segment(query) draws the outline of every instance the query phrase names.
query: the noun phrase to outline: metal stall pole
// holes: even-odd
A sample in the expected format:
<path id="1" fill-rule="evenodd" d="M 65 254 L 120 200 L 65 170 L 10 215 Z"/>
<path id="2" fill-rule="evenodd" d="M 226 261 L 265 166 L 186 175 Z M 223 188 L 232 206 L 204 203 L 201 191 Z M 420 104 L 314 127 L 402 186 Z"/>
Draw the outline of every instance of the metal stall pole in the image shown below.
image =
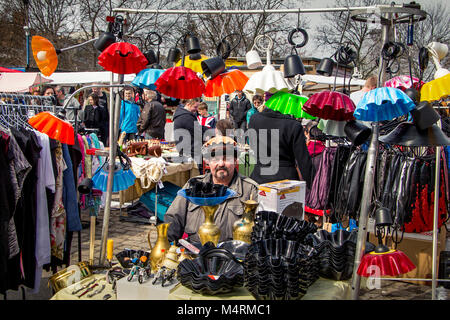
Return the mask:
<path id="1" fill-rule="evenodd" d="M 114 100 L 114 107 L 110 113 L 109 139 L 110 143 L 109 156 L 109 170 L 108 174 L 107 187 L 103 221 L 100 252 L 99 261 L 99 265 L 103 266 L 105 261 L 106 255 L 106 250 L 107 240 L 109 228 L 109 222 L 111 207 L 112 193 L 115 163 L 117 144 L 116 128 L 118 125 L 116 114 L 119 113 L 120 115 L 120 106 L 121 100 L 118 92 L 115 93 Z M 119 84 L 122 85 L 124 77 L 123 75 L 119 75 Z M 110 104 L 112 107 L 112 102 Z M 112 100 L 112 96 L 110 100 Z"/>
<path id="2" fill-rule="evenodd" d="M 352 278 L 352 300 L 359 300 L 360 281 L 360 277 L 357 272 L 359 266 L 362 258 L 365 252 L 365 248 L 367 236 L 367 225 L 369 213 L 371 205 L 374 183 L 374 178 L 378 153 L 379 126 L 378 122 L 372 122 L 372 134 L 368 151 L 365 171 L 363 193 L 361 203 L 361 207 L 359 219 L 357 243 Z M 377 87 L 384 83 L 386 62 L 380 53 L 379 74 Z M 389 41 L 390 24 L 382 24 L 382 46 Z M 392 13 L 385 13 L 384 16 L 390 20 Z"/>
<path id="3" fill-rule="evenodd" d="M 439 233 L 438 224 L 439 197 L 440 189 L 440 169 L 441 147 L 436 145 L 436 153 L 435 184 L 434 204 L 433 225 L 433 230 L 432 253 L 432 300 L 436 300 L 437 279 L 438 267 L 437 261 L 438 231 Z M 442 125 L 439 119 L 438 124 L 440 128 Z"/>

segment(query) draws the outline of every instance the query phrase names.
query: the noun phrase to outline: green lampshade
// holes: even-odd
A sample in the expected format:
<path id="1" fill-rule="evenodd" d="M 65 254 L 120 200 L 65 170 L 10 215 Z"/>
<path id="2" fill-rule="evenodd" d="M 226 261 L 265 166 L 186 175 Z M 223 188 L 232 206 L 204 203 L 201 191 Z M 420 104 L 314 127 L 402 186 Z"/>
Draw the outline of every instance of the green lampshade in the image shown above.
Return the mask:
<path id="1" fill-rule="evenodd" d="M 283 114 L 288 114 L 294 116 L 295 118 L 316 119 L 316 117 L 310 115 L 302 110 L 302 106 L 308 99 L 307 97 L 279 91 L 273 95 L 265 104 L 270 110 L 278 111 Z"/>

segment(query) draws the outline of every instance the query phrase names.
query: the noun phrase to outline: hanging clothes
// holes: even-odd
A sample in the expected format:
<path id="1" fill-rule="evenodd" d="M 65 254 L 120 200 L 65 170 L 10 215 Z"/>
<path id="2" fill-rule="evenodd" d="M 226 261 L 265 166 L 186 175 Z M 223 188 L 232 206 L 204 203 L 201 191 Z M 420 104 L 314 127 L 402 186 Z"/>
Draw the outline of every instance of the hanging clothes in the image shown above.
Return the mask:
<path id="1" fill-rule="evenodd" d="M 47 201 L 42 200 L 47 198 L 46 193 L 46 187 L 54 193 L 55 191 L 55 179 L 53 171 L 50 149 L 49 137 L 45 134 L 38 132 L 36 132 L 41 148 L 37 172 L 37 191 L 36 195 L 37 199 L 36 224 L 36 246 L 35 250 L 36 268 L 35 283 L 32 292 L 34 293 L 39 292 L 43 266 L 51 262 L 51 253 L 49 219 Z"/>
<path id="2" fill-rule="evenodd" d="M 51 212 L 50 225 L 51 255 L 63 261 L 64 251 L 64 247 L 66 231 L 66 213 L 65 208 L 63 202 L 63 171 L 68 168 L 63 158 L 62 151 L 61 143 L 59 143 L 55 153 L 56 157 L 57 173 L 56 183 L 55 188 L 55 194 L 54 205 Z"/>
<path id="3" fill-rule="evenodd" d="M 66 168 L 63 172 L 63 204 L 66 211 L 67 219 L 67 231 L 73 232 L 76 231 L 81 231 L 82 227 L 79 212 L 77 197 L 77 191 L 73 174 L 72 167 L 72 160 L 71 160 L 67 144 L 62 144 L 63 158 L 66 164 Z"/>
<path id="4" fill-rule="evenodd" d="M 24 180 L 22 193 L 17 203 L 14 219 L 20 248 L 19 260 L 12 261 L 8 273 L 8 289 L 17 290 L 19 284 L 24 284 L 26 287 L 33 288 L 35 283 L 36 265 L 35 253 L 36 241 L 36 217 L 37 199 L 36 195 L 37 189 L 37 170 L 41 147 L 38 139 L 34 131 L 30 131 L 22 128 L 18 129 L 11 127 L 10 130 L 16 140 L 26 159 L 30 163 L 31 169 Z M 17 274 L 13 274 L 13 271 L 20 271 L 17 279 Z"/>

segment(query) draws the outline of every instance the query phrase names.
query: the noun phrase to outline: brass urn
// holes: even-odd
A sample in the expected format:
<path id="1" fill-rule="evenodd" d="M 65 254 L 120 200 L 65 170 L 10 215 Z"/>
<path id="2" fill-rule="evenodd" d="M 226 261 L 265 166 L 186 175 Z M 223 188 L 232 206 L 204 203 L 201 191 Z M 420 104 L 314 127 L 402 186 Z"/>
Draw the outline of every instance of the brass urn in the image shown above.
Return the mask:
<path id="1" fill-rule="evenodd" d="M 156 226 L 157 230 L 157 239 L 155 244 L 153 248 L 150 240 L 150 231 L 148 234 L 148 242 L 151 251 L 150 256 L 150 262 L 152 271 L 156 271 L 158 269 L 158 265 L 164 260 L 165 256 L 168 251 L 170 247 L 170 243 L 169 243 L 167 234 L 170 223 L 163 223 Z"/>
<path id="2" fill-rule="evenodd" d="M 253 229 L 254 223 L 255 211 L 259 203 L 252 199 L 252 194 L 249 200 L 243 201 L 244 207 L 244 213 L 241 219 L 235 222 L 233 226 L 233 240 L 239 240 L 251 244 L 251 234 Z"/>
<path id="3" fill-rule="evenodd" d="M 213 242 L 217 246 L 220 238 L 221 232 L 218 226 L 214 222 L 214 217 L 215 213 L 219 206 L 218 204 L 214 206 L 202 206 L 205 216 L 205 221 L 199 228 L 198 233 L 202 245 L 209 241 Z"/>

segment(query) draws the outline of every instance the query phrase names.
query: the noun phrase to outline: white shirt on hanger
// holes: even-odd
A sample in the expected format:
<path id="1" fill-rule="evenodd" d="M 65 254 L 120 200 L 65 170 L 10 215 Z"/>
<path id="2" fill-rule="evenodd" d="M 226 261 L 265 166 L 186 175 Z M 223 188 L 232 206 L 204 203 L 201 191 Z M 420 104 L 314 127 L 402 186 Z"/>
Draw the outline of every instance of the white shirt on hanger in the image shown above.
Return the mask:
<path id="1" fill-rule="evenodd" d="M 36 228 L 36 246 L 35 250 L 36 266 L 35 286 L 32 292 L 35 293 L 39 292 L 43 265 L 50 263 L 51 255 L 50 232 L 49 212 L 47 202 L 46 188 L 50 189 L 55 194 L 55 179 L 52 165 L 52 161 L 50 149 L 49 137 L 45 134 L 35 131 L 37 137 L 42 148 L 40 152 L 40 157 L 38 161 L 37 176 L 37 193 Z"/>

